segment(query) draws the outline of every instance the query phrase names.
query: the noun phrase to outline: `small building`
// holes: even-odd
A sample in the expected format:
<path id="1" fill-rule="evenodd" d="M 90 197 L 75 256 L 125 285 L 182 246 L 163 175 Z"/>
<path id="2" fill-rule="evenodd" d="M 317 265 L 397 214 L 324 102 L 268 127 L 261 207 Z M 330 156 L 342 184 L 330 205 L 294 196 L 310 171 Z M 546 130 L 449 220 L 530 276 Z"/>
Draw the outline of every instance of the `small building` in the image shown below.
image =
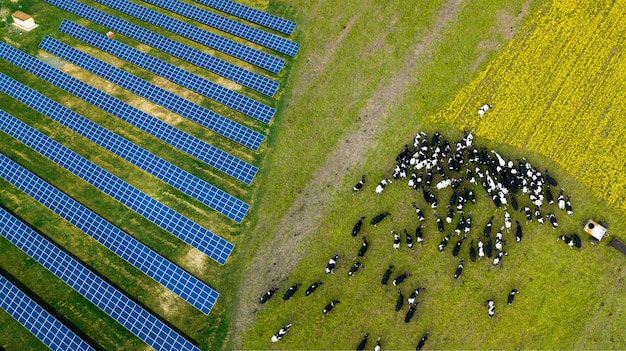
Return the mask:
<path id="1" fill-rule="evenodd" d="M 592 236 L 592 243 L 596 244 L 604 238 L 607 232 L 607 228 L 599 223 L 591 219 L 586 223 L 584 228 L 587 233 Z"/>
<path id="2" fill-rule="evenodd" d="M 14 22 L 13 24 L 17 27 L 26 31 L 29 31 L 33 29 L 38 27 L 38 25 L 34 22 L 33 18 L 29 15 L 20 11 L 17 11 L 12 14 L 12 17 Z"/>

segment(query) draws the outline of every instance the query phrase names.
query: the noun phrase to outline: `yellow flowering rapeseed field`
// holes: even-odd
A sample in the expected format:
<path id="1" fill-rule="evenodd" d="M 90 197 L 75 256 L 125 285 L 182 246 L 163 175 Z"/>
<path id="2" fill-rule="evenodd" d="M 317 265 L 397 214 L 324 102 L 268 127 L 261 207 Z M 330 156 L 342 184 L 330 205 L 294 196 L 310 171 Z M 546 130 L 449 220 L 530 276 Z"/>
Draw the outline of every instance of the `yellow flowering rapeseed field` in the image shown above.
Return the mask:
<path id="1" fill-rule="evenodd" d="M 463 129 L 471 129 L 478 135 L 494 141 L 508 144 L 549 157 L 561 165 L 564 169 L 590 188 L 610 205 L 626 212 L 626 115 L 626 40 L 626 0 L 599 1 L 556 0 L 548 3 L 530 18 L 518 36 L 488 66 L 478 77 L 459 94 L 447 109 L 434 117 Z M 494 107 L 480 119 L 477 112 L 482 103 L 489 103 Z"/>

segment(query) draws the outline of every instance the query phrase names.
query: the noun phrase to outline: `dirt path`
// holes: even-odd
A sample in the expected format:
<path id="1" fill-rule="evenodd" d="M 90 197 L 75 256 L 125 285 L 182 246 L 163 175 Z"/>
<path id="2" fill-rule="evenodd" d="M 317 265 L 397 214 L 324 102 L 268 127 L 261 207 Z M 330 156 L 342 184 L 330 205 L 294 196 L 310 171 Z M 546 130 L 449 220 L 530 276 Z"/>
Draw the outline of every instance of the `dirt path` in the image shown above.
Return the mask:
<path id="1" fill-rule="evenodd" d="M 339 143 L 337 148 L 322 167 L 314 174 L 311 182 L 302 192 L 291 208 L 287 211 L 278 227 L 285 229 L 276 233 L 271 243 L 260 248 L 244 277 L 244 286 L 240 289 L 238 314 L 231 334 L 234 338 L 234 345 L 239 348 L 242 346 L 241 331 L 246 329 L 252 320 L 252 315 L 256 309 L 256 300 L 263 292 L 267 284 L 258 284 L 267 281 L 279 282 L 285 279 L 290 272 L 298 263 L 300 259 L 297 248 L 309 235 L 316 233 L 320 219 L 318 214 L 322 213 L 328 199 L 326 189 L 337 185 L 345 169 L 353 166 L 362 160 L 371 146 L 375 145 L 384 114 L 399 101 L 403 100 L 406 91 L 406 87 L 416 83 L 416 66 L 419 59 L 430 56 L 435 48 L 435 43 L 442 39 L 444 27 L 457 16 L 462 0 L 449 0 L 444 5 L 431 29 L 426 31 L 426 35 L 407 53 L 402 68 L 393 76 L 381 84 L 359 114 L 366 117 L 360 119 L 358 129 Z"/>

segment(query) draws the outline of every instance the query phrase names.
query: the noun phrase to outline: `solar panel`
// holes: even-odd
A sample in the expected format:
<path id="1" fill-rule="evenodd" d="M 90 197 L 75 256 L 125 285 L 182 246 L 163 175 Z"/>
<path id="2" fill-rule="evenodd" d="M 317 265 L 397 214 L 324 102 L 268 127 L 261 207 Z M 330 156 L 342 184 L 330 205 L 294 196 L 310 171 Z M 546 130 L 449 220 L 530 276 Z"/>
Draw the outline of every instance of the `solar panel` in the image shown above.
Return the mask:
<path id="1" fill-rule="evenodd" d="M 64 20 L 59 28 L 61 32 L 72 36 L 108 53 L 118 57 L 191 90 L 203 95 L 237 111 L 267 124 L 273 117 L 277 110 L 217 84 L 157 58 L 144 53 L 120 42 L 111 39 L 105 36 L 68 20 Z"/>
<path id="2" fill-rule="evenodd" d="M 146 310 L 50 242 L 19 220 L 0 207 L 0 234 L 78 292 L 80 294 L 147 344 L 157 350 L 200 350 L 196 346 L 181 336 L 172 329 Z M 0 153 L 0 168 L 5 170 L 5 166 L 11 163 L 15 166 L 20 167 Z M 22 168 L 14 171 L 19 173 L 28 171 Z M 72 348 L 66 348 L 63 350 L 75 350 Z"/>
<path id="3" fill-rule="evenodd" d="M 0 307 L 4 310 L 52 350 L 66 351 L 67 350 L 92 350 L 94 349 L 90 346 L 64 325 L 4 277 L 0 275 Z"/>
<path id="4" fill-rule="evenodd" d="M 229 0 L 194 0 L 197 2 L 218 10 L 240 18 L 286 34 L 290 36 L 296 27 L 296 23 L 249 7 Z"/>
<path id="5" fill-rule="evenodd" d="M 204 24 L 263 46 L 292 57 L 296 54 L 299 48 L 298 44 L 284 38 L 224 17 L 214 13 L 177 0 L 143 0 L 143 1 L 160 7 Z"/>
<path id="6" fill-rule="evenodd" d="M 0 90 L 45 115 L 71 129 L 88 139 L 132 163 L 142 169 L 228 217 L 240 223 L 248 210 L 249 205 L 162 159 L 157 156 L 56 102 L 5 75 L 0 72 Z"/>
<path id="7" fill-rule="evenodd" d="M 123 0 L 93 0 L 96 2 L 159 27 L 165 29 L 182 37 L 189 39 L 206 46 L 212 49 L 220 51 L 241 60 L 267 70 L 273 73 L 279 73 L 284 65 L 284 60 L 207 31 L 192 25 L 134 3 Z"/>
<path id="8" fill-rule="evenodd" d="M 237 179 L 249 185 L 259 169 L 249 164 L 182 131 L 131 106 L 85 83 L 0 41 L 0 57 L 83 99 L 101 109 L 185 152 Z"/>
<path id="9" fill-rule="evenodd" d="M 181 97 L 94 57 L 71 47 L 53 38 L 46 36 L 40 44 L 40 48 L 48 51 L 72 63 L 147 99 L 207 128 L 236 142 L 243 142 L 247 139 L 263 139 L 263 135 L 255 131 Z"/>
<path id="10" fill-rule="evenodd" d="M 163 204 L 95 164 L 17 119 L 0 110 L 0 114 L 3 118 L 0 122 L 0 129 L 71 172 L 100 190 L 141 215 L 160 227 L 202 252 L 219 263 L 224 264 L 233 248 L 232 244 Z"/>
<path id="11" fill-rule="evenodd" d="M 266 95 L 272 97 L 278 88 L 279 83 L 263 76 L 244 69 L 238 66 L 217 58 L 146 29 L 73 0 L 44 0 L 51 4 L 101 25 L 107 28 L 186 61 L 222 76 L 228 79 Z"/>

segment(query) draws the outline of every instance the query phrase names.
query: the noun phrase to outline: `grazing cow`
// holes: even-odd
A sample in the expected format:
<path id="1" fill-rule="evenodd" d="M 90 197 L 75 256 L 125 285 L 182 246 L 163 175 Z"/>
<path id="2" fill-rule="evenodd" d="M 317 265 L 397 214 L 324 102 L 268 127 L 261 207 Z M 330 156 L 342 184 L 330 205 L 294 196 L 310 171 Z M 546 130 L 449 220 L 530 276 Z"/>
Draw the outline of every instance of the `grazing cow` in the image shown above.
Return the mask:
<path id="1" fill-rule="evenodd" d="M 272 342 L 276 342 L 282 339 L 292 325 L 293 324 L 288 324 L 282 328 L 276 333 L 272 336 L 271 340 Z"/>
<path id="2" fill-rule="evenodd" d="M 461 214 L 461 217 L 460 217 L 456 227 L 455 229 L 455 233 L 458 235 L 460 235 L 461 231 L 463 231 L 465 227 L 465 219 L 464 214 Z"/>
<path id="3" fill-rule="evenodd" d="M 511 203 L 513 210 L 517 211 L 518 209 L 518 204 L 516 198 L 513 196 L 511 196 Z"/>
<path id="4" fill-rule="evenodd" d="M 413 247 L 413 241 L 412 237 L 405 228 L 404 230 L 406 241 L 407 247 L 410 249 L 414 248 Z"/>
<path id="5" fill-rule="evenodd" d="M 364 174 L 361 178 L 361 179 L 353 188 L 353 192 L 357 192 L 361 190 L 365 183 L 365 176 Z"/>
<path id="6" fill-rule="evenodd" d="M 389 179 L 382 179 L 379 184 L 376 186 L 375 191 L 378 194 L 382 193 L 382 192 L 386 186 L 393 182 Z"/>
<path id="7" fill-rule="evenodd" d="M 365 236 L 363 236 L 363 242 L 358 252 L 357 257 L 364 257 L 364 256 L 367 251 L 368 247 L 368 243 Z"/>
<path id="8" fill-rule="evenodd" d="M 466 237 L 461 238 L 456 244 L 453 249 L 452 254 L 454 257 L 458 256 L 459 253 L 463 242 L 466 240 Z"/>
<path id="9" fill-rule="evenodd" d="M 422 225 L 418 225 L 420 226 L 416 227 L 416 233 L 415 231 L 416 237 L 417 242 L 421 244 L 423 240 L 423 227 Z"/>
<path id="10" fill-rule="evenodd" d="M 454 279 L 458 279 L 461 275 L 464 267 L 463 264 L 463 259 L 461 259 L 459 264 L 454 274 Z"/>
<path id="11" fill-rule="evenodd" d="M 525 214 L 525 218 L 526 216 L 527 223 L 532 220 L 532 213 L 530 208 L 526 206 L 519 211 L 523 211 Z"/>
<path id="12" fill-rule="evenodd" d="M 348 276 L 352 276 L 357 272 L 359 268 L 364 267 L 361 263 L 354 263 L 349 270 L 348 275 Z"/>
<path id="13" fill-rule="evenodd" d="M 444 230 L 444 225 L 442 220 L 435 212 L 434 215 L 436 219 L 437 224 L 439 232 L 443 232 Z"/>
<path id="14" fill-rule="evenodd" d="M 474 247 L 474 241 L 472 240 L 470 244 L 469 252 L 470 258 L 471 261 L 474 262 L 476 261 L 477 253 L 476 255 L 476 250 Z"/>
<path id="15" fill-rule="evenodd" d="M 576 247 L 579 248 L 581 248 L 581 240 L 579 236 L 575 233 L 574 232 L 571 237 L 574 242 Z"/>
<path id="16" fill-rule="evenodd" d="M 376 227 L 378 223 L 379 223 L 388 216 L 392 215 L 388 212 L 385 212 L 375 216 L 371 219 L 370 224 L 375 227 Z"/>
<path id="17" fill-rule="evenodd" d="M 479 117 L 482 118 L 485 113 L 490 109 L 493 107 L 489 104 L 483 104 L 478 110 Z"/>
<path id="18" fill-rule="evenodd" d="M 325 284 L 322 282 L 315 282 L 307 288 L 305 292 L 305 296 L 308 296 L 314 292 L 319 286 Z"/>
<path id="19" fill-rule="evenodd" d="M 484 244 L 481 240 L 480 237 L 477 237 L 478 241 L 477 245 L 478 249 L 478 257 L 481 258 L 485 256 L 484 248 Z"/>
<path id="20" fill-rule="evenodd" d="M 422 222 L 426 221 L 422 211 L 421 210 L 414 201 L 412 204 L 412 205 L 414 208 L 419 221 Z"/>
<path id="21" fill-rule="evenodd" d="M 283 300 L 286 301 L 292 298 L 292 297 L 295 293 L 297 291 L 298 287 L 302 285 L 303 284 L 297 283 L 290 287 L 285 293 L 283 297 Z"/>
<path id="22" fill-rule="evenodd" d="M 413 316 L 415 312 L 416 308 L 416 304 L 410 306 L 408 311 L 407 312 L 405 316 L 405 323 L 409 323 Z"/>
<path id="23" fill-rule="evenodd" d="M 558 223 L 556 217 L 553 213 L 548 213 L 547 215 L 554 230 L 555 229 L 558 227 Z"/>
<path id="24" fill-rule="evenodd" d="M 263 304 L 267 302 L 275 293 L 278 289 L 277 287 L 273 287 L 260 297 L 260 303 Z"/>
<path id="25" fill-rule="evenodd" d="M 375 351 L 380 351 L 381 349 L 381 337 L 378 337 L 377 340 L 374 350 Z"/>
<path id="26" fill-rule="evenodd" d="M 388 269 L 385 272 L 382 277 L 381 282 L 382 285 L 387 285 L 389 277 L 392 272 L 392 270 L 394 266 L 392 265 L 390 265 Z"/>
<path id="27" fill-rule="evenodd" d="M 333 274 L 333 271 L 336 266 L 337 260 L 341 257 L 338 255 L 336 255 L 332 257 L 327 264 L 325 270 L 326 274 Z"/>
<path id="28" fill-rule="evenodd" d="M 559 240 L 563 240 L 570 248 L 572 248 L 576 245 L 575 244 L 574 240 L 570 237 L 563 235 L 561 235 L 557 237 L 557 243 Z"/>
<path id="29" fill-rule="evenodd" d="M 519 290 L 513 289 L 512 289 L 508 296 L 507 300 L 507 304 L 510 305 L 512 305 L 512 303 L 515 297 L 515 295 L 520 293 Z"/>
<path id="30" fill-rule="evenodd" d="M 451 207 L 449 207 L 448 213 L 446 217 L 446 222 L 451 224 L 454 216 L 454 209 Z"/>
<path id="31" fill-rule="evenodd" d="M 488 242 L 485 245 L 485 253 L 488 258 L 491 258 L 492 256 L 492 239 L 490 238 Z"/>
<path id="32" fill-rule="evenodd" d="M 505 211 L 505 226 L 507 230 L 507 233 L 510 229 L 512 224 L 511 219 L 511 217 L 508 211 Z"/>
<path id="33" fill-rule="evenodd" d="M 547 186 L 545 191 L 545 195 L 546 199 L 547 200 L 549 205 L 552 205 L 554 202 L 553 196 L 551 191 L 550 190 L 549 186 Z"/>
<path id="34" fill-rule="evenodd" d="M 422 338 L 421 338 L 416 347 L 416 351 L 418 351 L 422 349 L 425 344 L 425 343 L 427 340 L 429 335 L 430 335 L 429 331 L 427 331 Z"/>
<path id="35" fill-rule="evenodd" d="M 425 188 L 422 188 L 423 194 L 425 201 L 429 203 L 431 206 L 431 208 L 436 209 L 437 207 L 437 203 L 436 196 L 431 192 Z"/>
<path id="36" fill-rule="evenodd" d="M 490 318 L 493 318 L 495 314 L 495 304 L 494 300 L 487 300 L 486 302 L 485 300 L 484 306 L 488 306 L 488 314 Z"/>
<path id="37" fill-rule="evenodd" d="M 404 281 L 406 278 L 411 276 L 411 274 L 409 273 L 405 273 L 396 277 L 392 282 L 393 285 L 396 286 Z"/>
<path id="38" fill-rule="evenodd" d="M 468 234 L 471 228 L 472 220 L 472 214 L 473 213 L 469 212 L 464 222 L 464 228 L 463 230 L 465 234 Z"/>
<path id="39" fill-rule="evenodd" d="M 362 350 L 364 350 L 366 346 L 369 334 L 365 334 L 365 335 L 362 341 L 357 345 L 356 349 L 357 351 Z"/>
<path id="40" fill-rule="evenodd" d="M 545 177 L 548 183 L 553 186 L 557 186 L 557 183 L 555 179 L 550 176 L 547 169 L 546 169 L 545 173 Z"/>
<path id="41" fill-rule="evenodd" d="M 564 210 L 565 208 L 565 198 L 563 194 L 564 189 L 562 187 L 558 196 L 557 201 L 559 209 Z"/>
<path id="42" fill-rule="evenodd" d="M 410 305 L 415 303 L 415 301 L 420 291 L 422 291 L 426 289 L 425 287 L 419 287 L 412 292 L 407 300 L 407 301 Z"/>
<path id="43" fill-rule="evenodd" d="M 492 223 L 494 216 L 491 216 L 489 220 L 484 229 L 484 235 L 485 237 L 489 237 L 490 234 L 492 229 Z"/>
<path id="44" fill-rule="evenodd" d="M 470 189 L 467 194 L 467 197 L 472 204 L 476 204 L 476 198 L 474 193 L 473 190 Z"/>
<path id="45" fill-rule="evenodd" d="M 508 256 L 508 253 L 504 251 L 500 251 L 494 259 L 493 263 L 494 265 L 494 266 L 499 264 L 504 256 Z"/>
<path id="46" fill-rule="evenodd" d="M 391 229 L 391 233 L 392 233 L 394 238 L 393 241 L 393 246 L 394 250 L 398 250 L 400 246 L 400 235 L 396 232 L 392 230 Z"/>
<path id="47" fill-rule="evenodd" d="M 536 217 L 538 222 L 542 225 L 544 224 L 544 219 L 539 208 L 540 207 L 536 207 L 534 212 L 535 216 Z"/>
<path id="48" fill-rule="evenodd" d="M 570 195 L 569 196 L 568 194 L 567 199 L 565 202 L 565 208 L 567 212 L 568 215 L 572 216 L 573 214 L 573 212 L 571 204 Z"/>
<path id="49" fill-rule="evenodd" d="M 449 241 L 450 237 L 450 235 L 445 235 L 440 244 L 438 246 L 438 251 L 443 252 L 443 251 L 447 245 Z"/>
<path id="50" fill-rule="evenodd" d="M 355 224 L 352 230 L 352 236 L 357 237 L 361 229 L 363 224 L 363 220 L 367 218 L 363 216 L 364 217 L 360 217 L 360 218 Z"/>
<path id="51" fill-rule="evenodd" d="M 404 297 L 400 289 L 398 289 L 398 293 L 399 293 L 396 303 L 395 309 L 396 311 L 400 311 L 403 305 L 404 301 Z"/>
<path id="52" fill-rule="evenodd" d="M 516 220 L 516 224 L 517 224 L 515 236 L 516 242 L 521 242 L 522 236 L 522 228 L 518 220 Z"/>
<path id="53" fill-rule="evenodd" d="M 322 312 L 324 313 L 322 314 L 327 314 L 333 309 L 336 304 L 340 303 L 340 301 L 338 300 L 332 300 L 325 306 Z"/>

